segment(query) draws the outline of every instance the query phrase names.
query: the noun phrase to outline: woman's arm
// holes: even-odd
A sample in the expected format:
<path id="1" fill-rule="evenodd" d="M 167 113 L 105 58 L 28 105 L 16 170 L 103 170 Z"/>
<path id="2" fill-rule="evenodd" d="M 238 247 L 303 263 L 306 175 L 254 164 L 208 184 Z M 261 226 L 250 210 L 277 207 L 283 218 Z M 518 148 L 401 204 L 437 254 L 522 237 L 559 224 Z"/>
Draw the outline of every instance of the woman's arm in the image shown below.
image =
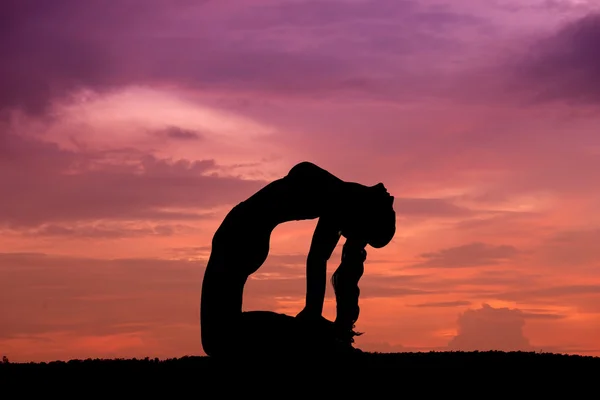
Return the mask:
<path id="1" fill-rule="evenodd" d="M 312 240 L 307 260 L 307 267 L 306 278 L 307 280 L 305 309 L 298 315 L 314 317 L 320 317 L 322 313 L 327 281 L 326 276 L 327 262 L 334 250 L 340 238 L 339 228 L 333 221 L 329 220 L 325 217 L 321 217 L 318 222 Z"/>

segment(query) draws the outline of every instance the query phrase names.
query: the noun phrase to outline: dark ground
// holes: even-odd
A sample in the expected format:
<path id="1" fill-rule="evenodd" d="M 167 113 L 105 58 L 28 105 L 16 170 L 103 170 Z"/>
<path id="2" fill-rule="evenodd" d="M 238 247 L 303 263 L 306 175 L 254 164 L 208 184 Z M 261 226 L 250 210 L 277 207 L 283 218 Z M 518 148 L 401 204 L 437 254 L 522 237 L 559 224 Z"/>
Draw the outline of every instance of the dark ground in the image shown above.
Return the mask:
<path id="1" fill-rule="evenodd" d="M 398 394 L 390 397 L 429 397 L 434 392 L 453 393 L 457 396 L 474 393 L 486 398 L 493 397 L 500 392 L 509 391 L 518 398 L 528 390 L 537 397 L 543 391 L 556 396 L 573 398 L 596 397 L 600 380 L 600 357 L 571 356 L 548 353 L 505 352 L 432 352 L 428 353 L 364 353 L 345 357 L 277 359 L 259 357 L 248 359 L 221 361 L 207 357 L 187 357 L 163 360 L 154 359 L 76 360 L 45 363 L 0 363 L 0 396 L 28 393 L 32 395 L 40 391 L 47 395 L 51 393 L 62 395 L 74 393 L 79 397 L 90 397 L 94 394 L 110 392 L 119 397 L 129 397 L 133 394 L 163 396 L 166 390 L 170 393 L 193 390 L 197 394 L 220 392 L 207 398 L 254 393 L 259 396 L 273 394 L 285 398 L 298 398 L 301 392 L 321 390 L 319 398 L 329 392 L 339 396 L 362 397 L 366 387 L 371 398 L 380 398 L 390 391 Z M 585 389 L 589 394 L 575 394 Z"/>

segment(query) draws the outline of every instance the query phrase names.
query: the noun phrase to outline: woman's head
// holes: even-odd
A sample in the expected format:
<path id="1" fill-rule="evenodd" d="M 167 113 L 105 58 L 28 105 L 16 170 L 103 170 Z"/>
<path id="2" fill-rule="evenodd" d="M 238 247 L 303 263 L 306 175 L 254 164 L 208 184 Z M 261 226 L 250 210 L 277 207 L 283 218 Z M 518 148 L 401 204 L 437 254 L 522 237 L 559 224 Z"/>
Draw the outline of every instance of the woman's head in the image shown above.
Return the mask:
<path id="1" fill-rule="evenodd" d="M 343 225 L 342 233 L 345 237 L 362 240 L 374 248 L 381 248 L 387 245 L 391 241 L 395 234 L 396 228 L 396 215 L 393 207 L 394 197 L 390 195 L 385 187 L 381 182 L 373 186 L 364 186 L 358 195 L 356 200 L 355 205 L 346 217 L 346 221 Z"/>

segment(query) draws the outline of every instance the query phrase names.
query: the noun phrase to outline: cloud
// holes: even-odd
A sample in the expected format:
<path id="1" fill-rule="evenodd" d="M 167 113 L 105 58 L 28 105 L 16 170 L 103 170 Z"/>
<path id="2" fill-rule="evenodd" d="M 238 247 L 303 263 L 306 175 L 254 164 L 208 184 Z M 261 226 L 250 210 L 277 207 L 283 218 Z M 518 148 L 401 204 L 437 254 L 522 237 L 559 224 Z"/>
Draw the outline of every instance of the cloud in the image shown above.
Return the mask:
<path id="1" fill-rule="evenodd" d="M 477 271 L 476 273 L 451 280 L 451 285 L 496 286 L 502 286 L 530 288 L 539 284 L 541 279 L 547 276 L 543 273 L 524 272 L 521 268 L 504 268 L 497 270 L 489 270 Z"/>
<path id="2" fill-rule="evenodd" d="M 136 82 L 135 76 L 144 78 L 147 74 L 135 55 L 144 47 L 140 30 L 154 26 L 155 30 L 162 26 L 169 7 L 182 6 L 184 1 L 169 2 L 171 6 L 165 7 L 165 3 L 157 0 L 150 0 L 142 10 L 134 2 L 126 1 L 107 7 L 100 1 L 94 0 L 84 3 L 73 0 L 57 0 L 51 8 L 44 1 L 34 0 L 21 1 L 15 0 L 2 1 L 0 12 L 2 16 L 3 37 L 2 46 L 3 58 L 12 61 L 3 64 L 2 75 L 0 82 L 0 109 L 17 107 L 34 112 L 44 111 L 55 98 L 64 96 L 74 89 L 87 88 L 108 90 Z"/>
<path id="3" fill-rule="evenodd" d="M 142 10 L 128 1 L 120 2 L 107 9 L 101 1 L 58 0 L 51 9 L 42 1 L 8 1 L 3 2 L 0 10 L 6 39 L 2 44 L 4 62 L 0 84 L 0 109 L 19 108 L 41 113 L 54 100 L 82 88 L 105 91 L 131 85 L 177 86 L 187 88 L 255 94 L 273 94 L 314 99 L 315 94 L 330 96 L 358 93 L 378 98 L 409 99 L 440 84 L 447 59 L 469 44 L 468 38 L 486 28 L 485 19 L 449 8 L 429 6 L 417 1 L 396 1 L 384 0 L 355 2 L 337 1 L 257 2 L 226 5 L 208 1 L 190 2 L 185 0 L 169 2 L 150 0 Z M 424 80 L 423 69 L 438 71 Z M 421 62 L 415 58 L 420 55 L 437 62 Z"/>
<path id="4" fill-rule="evenodd" d="M 192 256 L 196 256 L 199 254 L 209 254 L 213 246 L 209 245 L 202 246 L 198 246 L 176 247 L 169 249 L 169 252 L 175 256 L 184 257 L 186 258 Z"/>
<path id="5" fill-rule="evenodd" d="M 545 300 L 568 297 L 581 297 L 585 295 L 600 295 L 600 285 L 596 284 L 578 284 L 574 285 L 567 285 L 544 287 L 534 289 L 510 291 L 496 294 L 494 298 L 513 301 L 526 301 Z"/>
<path id="6" fill-rule="evenodd" d="M 105 259 L 61 256 L 41 253 L 0 253 L 0 279 L 4 284 L 0 296 L 2 304 L 13 304 L 8 308 L 2 308 L 0 336 L 37 334 L 49 331 L 76 330 L 86 333 L 103 331 L 108 334 L 123 332 L 121 328 L 124 324 L 171 324 L 195 321 L 201 284 L 206 260 L 198 260 L 193 256 L 209 254 L 209 246 L 199 246 L 195 248 L 176 249 L 181 258 L 175 259 L 137 258 Z M 276 297 L 303 299 L 305 294 L 305 266 L 306 256 L 302 254 L 270 254 L 264 266 L 249 279 L 245 292 L 246 299 L 255 304 L 259 301 L 272 300 L 271 307 L 277 307 Z M 361 298 L 370 298 L 382 296 L 401 296 L 426 293 L 409 287 L 410 278 L 365 275 L 361 282 Z M 332 290 L 328 290 L 328 298 L 332 296 Z"/>
<path id="7" fill-rule="evenodd" d="M 568 12 L 572 11 L 587 12 L 593 10 L 594 6 L 592 1 L 554 0 L 527 1 L 513 0 L 505 0 L 501 2 L 494 2 L 494 6 L 500 9 L 506 10 L 510 13 L 532 11 L 537 13 L 546 12 L 558 12 L 559 15 L 563 15 Z"/>
<path id="8" fill-rule="evenodd" d="M 277 297 L 295 298 L 303 300 L 306 292 L 305 256 L 292 256 L 296 261 L 292 264 L 282 264 L 279 260 L 291 258 L 288 256 L 270 255 L 263 267 L 249 279 L 247 287 L 248 296 L 263 299 Z M 359 282 L 360 294 L 361 299 L 388 298 L 400 298 L 412 296 L 419 296 L 440 293 L 434 289 L 422 289 L 414 279 L 397 276 L 393 276 L 370 274 L 365 274 Z M 333 299 L 334 293 L 332 288 L 329 284 L 326 294 L 327 299 Z M 329 269 L 330 275 L 338 265 Z"/>
<path id="9" fill-rule="evenodd" d="M 563 319 L 567 317 L 566 315 L 560 314 L 541 312 L 523 312 L 522 316 L 526 319 L 533 319 L 552 320 Z"/>
<path id="10" fill-rule="evenodd" d="M 164 135 L 169 138 L 177 140 L 198 140 L 203 137 L 197 132 L 192 130 L 186 129 L 181 128 L 176 126 L 170 126 L 157 133 Z"/>
<path id="11" fill-rule="evenodd" d="M 592 13 L 569 23 L 559 29 L 555 34 L 536 43 L 527 57 L 517 63 L 517 75 L 523 89 L 529 91 L 539 102 L 560 101 L 596 104 L 600 103 L 600 84 L 597 79 L 597 75 L 600 68 L 600 55 L 597 50 L 600 46 L 600 13 Z"/>
<path id="12" fill-rule="evenodd" d="M 534 350 L 522 331 L 525 324 L 525 317 L 519 309 L 496 308 L 484 303 L 480 309 L 470 309 L 459 315 L 457 334 L 448 344 L 449 350 L 464 351 L 487 351 L 491 350 L 506 351 L 529 351 Z"/>
<path id="13" fill-rule="evenodd" d="M 432 271 L 427 274 L 404 277 L 400 276 L 365 274 L 363 280 L 370 279 L 376 282 L 375 288 L 390 286 L 408 288 L 421 291 L 428 301 L 421 303 L 414 303 L 420 308 L 428 308 L 447 306 L 458 306 L 463 302 L 467 303 L 484 298 L 489 299 L 499 299 L 497 295 L 504 292 L 505 288 L 509 287 L 515 290 L 528 290 L 533 287 L 538 287 L 547 275 L 526 273 L 518 268 L 509 269 L 504 267 L 500 270 L 488 269 L 479 271 L 475 269 L 451 269 L 442 274 L 423 268 L 418 271 Z M 463 298 L 464 300 L 456 301 L 452 298 Z M 431 301 L 432 295 L 436 298 L 435 302 Z M 415 306 L 410 304 L 406 306 Z"/>
<path id="14" fill-rule="evenodd" d="M 0 304 L 11 304 L 0 309 L 0 345 L 8 355 L 21 360 L 101 357 L 137 357 L 152 356 L 171 357 L 178 355 L 202 354 L 200 340 L 199 303 L 205 260 L 195 261 L 199 252 L 207 253 L 208 246 L 178 249 L 184 257 L 173 260 L 147 258 L 109 259 L 74 257 L 36 253 L 0 253 L 0 280 L 3 284 L 0 294 Z M 300 265 L 306 261 L 303 254 L 282 255 L 272 254 L 260 272 L 275 272 L 268 276 L 254 275 L 247 285 L 245 291 L 244 307 L 248 310 L 255 309 L 280 310 L 290 302 L 302 302 L 305 292 L 305 269 Z M 398 278 L 394 284 L 381 292 L 377 286 L 387 281 L 375 278 L 370 284 L 373 292 L 360 297 L 403 295 L 397 283 L 411 280 Z M 333 295 L 329 289 L 328 298 Z"/>
<path id="15" fill-rule="evenodd" d="M 471 218 L 462 218 L 453 225 L 453 229 L 471 234 L 485 232 L 489 232 L 490 236 L 500 236 L 504 237 L 517 236 L 527 232 L 532 234 L 539 230 L 538 222 L 546 216 L 543 212 L 530 212 L 526 211 L 518 212 L 512 212 L 493 213 L 486 215 L 478 216 Z"/>
<path id="16" fill-rule="evenodd" d="M 411 307 L 424 308 L 447 308 L 472 305 L 470 301 L 447 301 L 445 302 L 432 302 L 409 305 L 407 305 Z"/>
<path id="17" fill-rule="evenodd" d="M 0 326 L 0 336 L 5 338 L 17 335 L 35 335 L 53 331 L 76 331 L 83 334 L 99 333 L 114 334 L 128 331 L 127 324 L 145 324 L 152 325 L 186 323 L 196 323 L 200 289 L 206 260 L 196 260 L 198 254 L 208 255 L 208 247 L 200 246 L 194 249 L 184 248 L 177 252 L 184 257 L 170 260 L 150 258 L 108 259 L 73 257 L 35 253 L 0 253 L 0 279 L 3 283 L 0 299 L 3 304 L 12 304 L 7 308 L 2 308 L 0 319 L 5 322 Z M 278 307 L 277 297 L 302 300 L 305 294 L 305 255 L 272 254 L 257 274 L 252 275 L 245 290 L 245 304 L 252 305 L 269 303 L 270 307 Z M 411 278 L 365 275 L 360 284 L 362 298 L 406 296 L 428 292 L 411 288 Z M 327 294 L 330 299 L 333 294 L 330 287 Z"/>
<path id="18" fill-rule="evenodd" d="M 464 217 L 473 214 L 471 210 L 452 204 L 450 200 L 446 199 L 437 198 L 395 198 L 394 203 L 394 208 L 399 215 L 427 217 Z"/>
<path id="19" fill-rule="evenodd" d="M 489 245 L 484 243 L 477 242 L 441 250 L 436 252 L 425 253 L 420 256 L 426 260 L 411 267 L 444 268 L 459 268 L 476 267 L 496 265 L 515 258 L 520 253 L 515 247 L 508 245 Z"/>
<path id="20" fill-rule="evenodd" d="M 182 323 L 197 324 L 200 287 L 204 266 L 197 262 L 181 260 L 140 259 L 105 259 L 83 258 L 21 253 L 0 253 L 0 279 L 3 283 L 0 298 L 1 303 L 12 305 L 1 309 L 0 318 L 3 322 L 0 326 L 0 338 L 13 338 L 25 335 L 41 335 L 53 332 L 68 331 L 82 335 L 110 335 L 142 330 L 152 326 Z"/>
<path id="21" fill-rule="evenodd" d="M 439 293 L 439 289 L 435 284 L 427 286 L 426 276 L 420 275 L 402 275 L 382 274 L 370 273 L 366 272 L 361 279 L 359 283 L 360 293 L 361 298 L 388 298 L 426 295 Z"/>
<path id="22" fill-rule="evenodd" d="M 589 229 L 585 230 L 580 230 L 560 231 L 543 241 L 535 250 L 537 257 L 537 262 L 546 266 L 551 267 L 560 268 L 572 266 L 582 266 L 595 267 L 600 261 L 600 249 L 597 244 L 600 240 L 600 229 Z"/>
<path id="23" fill-rule="evenodd" d="M 97 223 L 95 224 L 79 224 L 73 225 L 45 224 L 33 229 L 18 231 L 25 236 L 38 237 L 80 238 L 97 239 L 107 239 L 126 238 L 156 236 L 166 237 L 181 234 L 192 233 L 197 230 L 190 226 L 178 224 L 146 224 L 114 223 L 110 224 L 106 223 Z"/>
<path id="24" fill-rule="evenodd" d="M 54 144 L 12 134 L 0 134 L 0 186 L 7 188 L 0 199 L 0 225 L 12 227 L 32 227 L 45 224 L 105 219 L 120 220 L 148 219 L 157 221 L 205 219 L 209 215 L 199 210 L 238 202 L 260 188 L 265 182 L 239 178 L 235 176 L 216 176 L 209 173 L 220 169 L 214 160 L 204 160 L 192 161 L 184 159 L 172 160 L 124 149 L 111 151 L 74 151 L 61 148 Z"/>

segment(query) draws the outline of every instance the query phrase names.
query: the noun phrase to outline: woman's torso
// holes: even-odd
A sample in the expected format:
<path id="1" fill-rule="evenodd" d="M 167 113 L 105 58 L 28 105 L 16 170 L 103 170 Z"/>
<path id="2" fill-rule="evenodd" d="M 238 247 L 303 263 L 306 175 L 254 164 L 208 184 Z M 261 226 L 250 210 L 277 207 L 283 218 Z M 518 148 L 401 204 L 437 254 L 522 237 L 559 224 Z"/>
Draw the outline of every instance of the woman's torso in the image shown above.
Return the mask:
<path id="1" fill-rule="evenodd" d="M 288 176 L 269 184 L 244 201 L 235 206 L 227 215 L 213 237 L 211 255 L 209 265 L 218 263 L 220 268 L 231 268 L 235 271 L 249 275 L 255 272 L 265 261 L 269 253 L 271 233 L 279 224 L 290 221 L 315 219 L 331 212 L 331 200 L 328 195 L 327 188 L 315 182 L 304 179 L 295 179 Z"/>

